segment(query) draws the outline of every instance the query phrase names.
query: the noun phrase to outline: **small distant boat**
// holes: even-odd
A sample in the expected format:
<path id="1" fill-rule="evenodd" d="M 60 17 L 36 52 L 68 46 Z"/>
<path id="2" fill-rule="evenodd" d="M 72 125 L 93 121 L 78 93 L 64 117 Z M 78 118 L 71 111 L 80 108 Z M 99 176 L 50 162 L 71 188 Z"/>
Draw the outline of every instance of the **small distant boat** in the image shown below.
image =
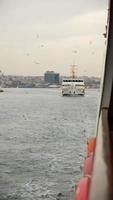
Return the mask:
<path id="1" fill-rule="evenodd" d="M 47 87 L 52 88 L 59 88 L 61 86 L 57 85 L 50 85 Z"/>

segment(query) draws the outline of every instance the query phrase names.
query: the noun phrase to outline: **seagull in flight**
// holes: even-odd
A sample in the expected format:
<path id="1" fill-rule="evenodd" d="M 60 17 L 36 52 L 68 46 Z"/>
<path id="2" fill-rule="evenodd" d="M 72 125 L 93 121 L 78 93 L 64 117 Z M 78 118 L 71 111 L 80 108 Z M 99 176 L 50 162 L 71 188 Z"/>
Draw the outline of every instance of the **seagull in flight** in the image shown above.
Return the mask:
<path id="1" fill-rule="evenodd" d="M 40 63 L 36 61 L 33 62 L 38 65 L 40 64 Z"/>

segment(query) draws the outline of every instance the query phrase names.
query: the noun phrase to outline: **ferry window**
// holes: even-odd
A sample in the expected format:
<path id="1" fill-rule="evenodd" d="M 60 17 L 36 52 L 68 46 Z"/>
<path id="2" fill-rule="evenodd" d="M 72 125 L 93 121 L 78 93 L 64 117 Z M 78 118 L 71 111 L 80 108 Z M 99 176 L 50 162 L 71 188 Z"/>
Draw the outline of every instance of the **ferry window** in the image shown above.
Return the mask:
<path id="1" fill-rule="evenodd" d="M 108 4 L 107 0 L 17 0 L 0 0 L 0 97 L 0 200 L 56 200 L 72 200 L 73 198 L 75 185 L 82 176 L 82 171 L 84 159 L 86 155 L 86 146 L 87 140 L 95 134 L 96 119 L 98 107 L 98 103 L 102 70 L 102 65 L 104 61 L 106 45 L 106 35 Z"/>

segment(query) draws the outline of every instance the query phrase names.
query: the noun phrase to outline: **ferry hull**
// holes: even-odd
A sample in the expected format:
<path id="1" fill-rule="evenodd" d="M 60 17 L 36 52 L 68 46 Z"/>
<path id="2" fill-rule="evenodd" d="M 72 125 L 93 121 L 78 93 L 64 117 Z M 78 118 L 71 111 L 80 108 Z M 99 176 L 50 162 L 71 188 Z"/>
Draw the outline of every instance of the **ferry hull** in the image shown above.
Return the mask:
<path id="1" fill-rule="evenodd" d="M 84 88 L 73 88 L 75 89 L 69 88 L 63 88 L 62 91 L 62 96 L 84 96 L 85 95 L 85 91 Z"/>

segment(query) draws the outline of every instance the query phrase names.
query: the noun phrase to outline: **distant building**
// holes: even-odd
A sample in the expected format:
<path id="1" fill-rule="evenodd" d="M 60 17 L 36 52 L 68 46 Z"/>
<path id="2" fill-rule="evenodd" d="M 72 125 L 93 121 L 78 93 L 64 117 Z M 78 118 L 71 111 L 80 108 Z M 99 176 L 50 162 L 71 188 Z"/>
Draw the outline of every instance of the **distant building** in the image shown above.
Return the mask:
<path id="1" fill-rule="evenodd" d="M 45 83 L 55 84 L 59 84 L 59 73 L 55 73 L 54 71 L 46 71 L 44 75 L 44 79 Z"/>

